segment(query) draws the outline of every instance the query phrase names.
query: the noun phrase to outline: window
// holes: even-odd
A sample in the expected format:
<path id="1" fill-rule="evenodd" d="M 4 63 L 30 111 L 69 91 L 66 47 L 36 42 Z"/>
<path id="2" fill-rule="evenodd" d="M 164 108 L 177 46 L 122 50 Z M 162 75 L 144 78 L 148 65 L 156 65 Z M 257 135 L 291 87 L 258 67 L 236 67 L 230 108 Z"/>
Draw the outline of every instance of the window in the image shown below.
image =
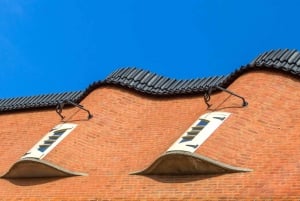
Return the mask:
<path id="1" fill-rule="evenodd" d="M 207 113 L 203 115 L 184 133 L 167 151 L 175 151 L 180 150 L 182 151 L 193 152 L 202 145 L 205 141 L 224 121 L 226 119 L 229 117 L 230 113 L 224 112 L 210 112 L 212 113 Z"/>
<path id="2" fill-rule="evenodd" d="M 78 125 L 69 123 L 63 123 L 65 124 L 60 124 L 55 127 L 49 132 L 35 145 L 26 153 L 21 157 L 22 159 L 27 158 L 35 158 L 42 159 L 47 154 L 71 132 Z"/>

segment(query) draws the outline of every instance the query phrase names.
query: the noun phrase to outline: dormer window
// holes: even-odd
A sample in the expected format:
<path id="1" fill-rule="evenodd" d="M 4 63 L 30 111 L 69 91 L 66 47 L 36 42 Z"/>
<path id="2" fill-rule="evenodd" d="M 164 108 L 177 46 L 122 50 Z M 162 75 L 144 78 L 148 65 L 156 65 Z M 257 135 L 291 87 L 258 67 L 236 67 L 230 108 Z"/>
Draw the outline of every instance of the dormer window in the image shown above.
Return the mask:
<path id="1" fill-rule="evenodd" d="M 66 123 L 62 124 L 60 124 L 55 127 L 48 132 L 44 137 L 25 154 L 21 157 L 22 159 L 27 158 L 34 158 L 41 159 L 46 156 L 46 155 L 69 134 L 70 134 L 73 129 L 77 126 L 76 124 Z"/>
<path id="2" fill-rule="evenodd" d="M 207 113 L 203 115 L 195 122 L 192 125 L 167 151 L 182 151 L 193 152 L 202 145 L 205 141 L 225 120 L 229 117 L 230 113 L 224 112 L 210 112 L 212 113 Z"/>

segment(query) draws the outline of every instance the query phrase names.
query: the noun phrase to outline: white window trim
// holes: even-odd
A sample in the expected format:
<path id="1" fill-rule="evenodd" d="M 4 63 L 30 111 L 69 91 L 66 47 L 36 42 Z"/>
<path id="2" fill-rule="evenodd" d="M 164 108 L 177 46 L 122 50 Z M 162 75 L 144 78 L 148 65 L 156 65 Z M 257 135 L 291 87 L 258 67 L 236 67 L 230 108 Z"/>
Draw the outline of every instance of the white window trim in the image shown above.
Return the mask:
<path id="1" fill-rule="evenodd" d="M 44 157 L 52 150 L 66 137 L 75 129 L 77 125 L 76 124 L 68 123 L 64 123 L 56 126 L 50 131 L 37 143 L 26 153 L 21 157 L 21 159 L 28 158 L 34 158 L 41 159 Z M 48 140 L 52 137 L 49 136 L 54 136 L 56 132 L 57 133 L 60 131 L 64 131 L 62 135 L 61 135 L 56 139 L 55 139 L 53 143 L 48 146 L 44 151 L 40 151 L 39 149 L 41 146 L 42 145 L 46 143 L 44 142 Z"/>
<path id="2" fill-rule="evenodd" d="M 191 127 L 183 133 L 180 137 L 167 151 L 167 152 L 172 151 L 185 151 L 193 153 L 194 152 L 210 137 L 213 133 L 230 115 L 230 113 L 226 112 L 210 112 L 212 113 L 207 113 L 203 115 L 193 123 Z M 196 135 L 192 136 L 190 140 L 185 141 L 182 139 L 186 138 L 190 138 L 191 134 L 189 134 L 201 121 L 202 120 L 206 120 L 210 122 L 201 129 Z"/>

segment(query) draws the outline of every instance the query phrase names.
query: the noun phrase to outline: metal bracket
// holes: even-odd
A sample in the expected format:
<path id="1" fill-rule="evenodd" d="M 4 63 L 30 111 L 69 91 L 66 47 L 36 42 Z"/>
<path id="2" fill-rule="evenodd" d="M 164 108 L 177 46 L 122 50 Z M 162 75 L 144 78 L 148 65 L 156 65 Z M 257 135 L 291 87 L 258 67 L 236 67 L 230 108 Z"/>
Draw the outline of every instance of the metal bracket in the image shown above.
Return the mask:
<path id="1" fill-rule="evenodd" d="M 241 99 L 242 99 L 243 103 L 242 102 L 242 107 L 244 107 L 248 105 L 248 103 L 245 99 L 244 97 L 240 96 L 233 92 L 227 89 L 223 88 L 219 86 L 214 86 L 216 87 L 212 87 L 208 88 L 209 89 L 205 92 L 204 96 L 204 100 L 208 108 L 210 108 L 211 104 L 209 104 L 210 98 L 211 93 L 213 88 L 215 88 L 228 93 L 237 97 Z"/>
<path id="2" fill-rule="evenodd" d="M 211 92 L 212 92 L 212 87 L 208 88 L 208 89 L 204 94 L 204 100 L 208 108 L 210 108 L 211 104 L 209 104 Z"/>
<path id="3" fill-rule="evenodd" d="M 62 115 L 62 111 L 65 104 L 70 104 L 83 110 L 87 112 L 88 114 L 88 119 L 90 119 L 94 116 L 90 113 L 90 111 L 86 109 L 81 105 L 77 104 L 72 101 L 68 100 L 63 100 L 65 101 L 58 101 L 57 104 L 56 108 L 56 112 L 61 118 L 62 119 L 66 118 Z"/>

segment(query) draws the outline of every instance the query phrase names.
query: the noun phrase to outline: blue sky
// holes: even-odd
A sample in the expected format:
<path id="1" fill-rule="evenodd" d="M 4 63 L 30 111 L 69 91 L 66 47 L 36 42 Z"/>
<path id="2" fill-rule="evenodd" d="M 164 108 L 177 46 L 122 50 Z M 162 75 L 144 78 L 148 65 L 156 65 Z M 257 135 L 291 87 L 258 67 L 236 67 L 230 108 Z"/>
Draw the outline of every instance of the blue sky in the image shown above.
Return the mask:
<path id="1" fill-rule="evenodd" d="M 121 67 L 136 67 L 148 70 L 171 78 L 185 79 L 227 74 L 248 63 L 259 54 L 265 51 L 282 48 L 300 49 L 299 9 L 300 1 L 296 0 L 253 0 L 249 1 L 229 0 L 106 0 L 0 0 L 0 98 L 14 97 L 82 90 L 95 81 L 102 80 L 113 71 Z"/>

